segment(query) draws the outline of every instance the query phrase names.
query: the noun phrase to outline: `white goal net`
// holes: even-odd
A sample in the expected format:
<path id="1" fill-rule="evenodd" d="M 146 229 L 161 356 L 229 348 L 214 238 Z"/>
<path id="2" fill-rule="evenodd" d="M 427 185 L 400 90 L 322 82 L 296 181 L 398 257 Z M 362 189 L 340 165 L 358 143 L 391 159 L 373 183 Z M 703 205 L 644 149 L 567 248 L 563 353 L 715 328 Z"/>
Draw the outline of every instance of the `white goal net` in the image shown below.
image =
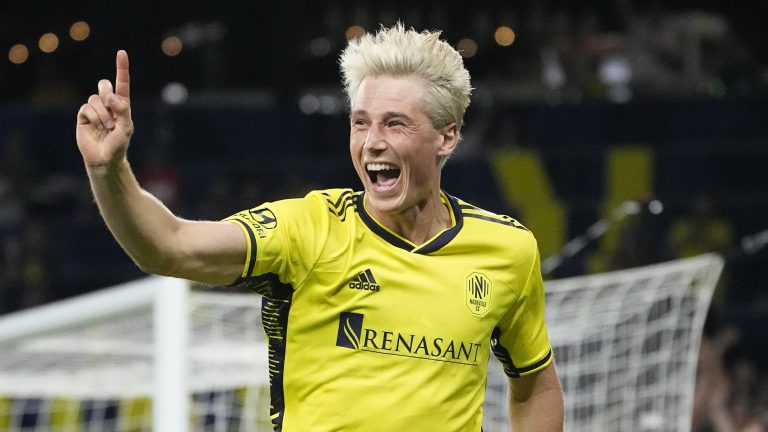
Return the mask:
<path id="1" fill-rule="evenodd" d="M 550 281 L 545 283 L 547 305 L 546 318 L 557 367 L 565 395 L 566 431 L 600 432 L 631 431 L 677 432 L 690 430 L 697 359 L 704 323 L 715 286 L 724 265 L 723 259 L 716 255 L 704 255 L 699 257 L 603 274 Z M 506 384 L 500 367 L 493 365 L 489 369 L 489 386 L 486 399 L 486 431 L 509 431 L 506 409 Z"/>
<path id="2" fill-rule="evenodd" d="M 171 278 L 150 277 L 144 279 L 50 305 L 0 318 L 0 431 L 101 432 L 173 431 L 258 432 L 270 430 L 267 352 L 261 320 L 261 298 L 253 294 L 191 292 L 187 282 Z"/>
<path id="3" fill-rule="evenodd" d="M 267 356 L 260 314 L 261 299 L 258 295 L 191 291 L 183 281 L 154 277 L 0 318 L 0 431 L 101 432 L 178 431 L 255 432 L 270 431 Z M 546 282 L 547 320 L 558 370 L 565 393 L 567 431 L 690 431 L 696 359 L 703 326 L 713 289 L 724 264 L 715 254 L 701 257 L 611 273 Z M 509 431 L 506 406 L 506 379 L 495 359 L 489 367 L 484 426 L 486 432 Z"/>

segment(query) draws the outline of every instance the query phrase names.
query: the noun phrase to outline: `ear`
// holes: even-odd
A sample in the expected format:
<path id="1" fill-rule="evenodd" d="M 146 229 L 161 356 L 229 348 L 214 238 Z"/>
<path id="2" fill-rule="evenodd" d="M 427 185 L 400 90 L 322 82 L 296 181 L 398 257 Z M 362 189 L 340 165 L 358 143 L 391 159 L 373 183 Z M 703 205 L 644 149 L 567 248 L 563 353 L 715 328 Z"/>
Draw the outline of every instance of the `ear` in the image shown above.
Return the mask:
<path id="1" fill-rule="evenodd" d="M 440 133 L 443 139 L 438 149 L 438 156 L 448 156 L 453 153 L 458 143 L 459 134 L 458 127 L 456 123 L 452 123 L 447 125 L 440 129 Z"/>

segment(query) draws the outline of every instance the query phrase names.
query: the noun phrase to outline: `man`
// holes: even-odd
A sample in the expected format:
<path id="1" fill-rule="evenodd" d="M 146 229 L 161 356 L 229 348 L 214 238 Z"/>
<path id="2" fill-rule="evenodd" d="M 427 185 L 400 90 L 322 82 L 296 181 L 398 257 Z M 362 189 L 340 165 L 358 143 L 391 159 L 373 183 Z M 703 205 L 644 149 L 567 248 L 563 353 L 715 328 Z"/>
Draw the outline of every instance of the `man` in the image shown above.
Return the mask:
<path id="1" fill-rule="evenodd" d="M 536 241 L 530 232 L 511 218 L 486 212 L 440 190 L 441 168 L 458 143 L 463 116 L 469 103 L 470 79 L 459 54 L 435 33 L 408 31 L 400 24 L 351 42 L 340 57 L 350 108 L 350 153 L 365 191 L 337 189 L 310 192 L 306 197 L 263 204 L 218 222 L 181 220 L 137 184 L 125 155 L 133 128 L 130 112 L 128 57 L 124 51 L 118 52 L 115 90 L 106 79 L 78 113 L 77 140 L 101 214 L 121 245 L 143 271 L 217 284 L 243 284 L 264 295 L 263 319 L 269 345 L 272 399 L 271 414 L 275 430 L 424 431 L 481 431 L 487 360 L 491 349 L 502 362 L 509 379 L 510 421 L 515 431 L 558 431 L 563 427 L 563 400 L 544 323 L 544 297 Z"/>

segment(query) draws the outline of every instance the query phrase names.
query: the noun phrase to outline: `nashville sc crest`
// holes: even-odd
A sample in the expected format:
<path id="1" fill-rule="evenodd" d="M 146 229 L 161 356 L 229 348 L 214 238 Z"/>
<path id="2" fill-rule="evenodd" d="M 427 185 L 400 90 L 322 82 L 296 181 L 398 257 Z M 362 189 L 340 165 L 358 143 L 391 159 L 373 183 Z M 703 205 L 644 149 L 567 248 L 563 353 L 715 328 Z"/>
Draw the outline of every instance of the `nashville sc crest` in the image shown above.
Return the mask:
<path id="1" fill-rule="evenodd" d="M 482 273 L 474 272 L 466 277 L 465 288 L 465 302 L 467 307 L 472 314 L 479 317 L 484 316 L 490 310 L 492 295 L 492 285 L 491 280 Z"/>

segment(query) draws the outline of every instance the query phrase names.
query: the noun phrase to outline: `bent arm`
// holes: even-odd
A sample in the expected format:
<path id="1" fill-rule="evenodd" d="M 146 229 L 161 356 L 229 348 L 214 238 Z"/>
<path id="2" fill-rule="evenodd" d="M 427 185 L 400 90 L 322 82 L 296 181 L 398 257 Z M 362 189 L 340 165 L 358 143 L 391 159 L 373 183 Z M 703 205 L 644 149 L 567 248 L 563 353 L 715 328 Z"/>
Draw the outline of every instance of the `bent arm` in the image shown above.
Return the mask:
<path id="1" fill-rule="evenodd" d="M 563 394 L 554 363 L 552 363 L 537 373 L 522 377 L 509 379 L 509 410 L 510 422 L 513 431 L 559 432 L 563 430 L 564 422 L 564 407 Z"/>
<path id="2" fill-rule="evenodd" d="M 90 96 L 77 114 L 76 141 L 84 161 L 94 195 L 104 220 L 116 239 L 138 266 L 146 272 L 218 284 L 232 283 L 240 276 L 246 253 L 246 241 L 240 229 L 228 222 L 197 222 L 184 220 L 173 215 L 165 205 L 139 186 L 126 158 L 127 150 L 133 131 L 133 122 L 131 116 L 129 58 L 125 51 L 121 50 L 116 53 L 116 70 L 115 87 L 108 79 L 99 80 L 98 93 Z"/>
<path id="3" fill-rule="evenodd" d="M 87 172 L 97 204 L 104 220 L 118 242 L 139 267 L 145 272 L 176 277 L 214 284 L 228 284 L 234 282 L 241 274 L 246 252 L 246 243 L 242 231 L 231 222 L 191 221 L 176 217 L 163 203 L 139 186 L 127 160 L 123 160 L 112 166 L 87 166 Z"/>

